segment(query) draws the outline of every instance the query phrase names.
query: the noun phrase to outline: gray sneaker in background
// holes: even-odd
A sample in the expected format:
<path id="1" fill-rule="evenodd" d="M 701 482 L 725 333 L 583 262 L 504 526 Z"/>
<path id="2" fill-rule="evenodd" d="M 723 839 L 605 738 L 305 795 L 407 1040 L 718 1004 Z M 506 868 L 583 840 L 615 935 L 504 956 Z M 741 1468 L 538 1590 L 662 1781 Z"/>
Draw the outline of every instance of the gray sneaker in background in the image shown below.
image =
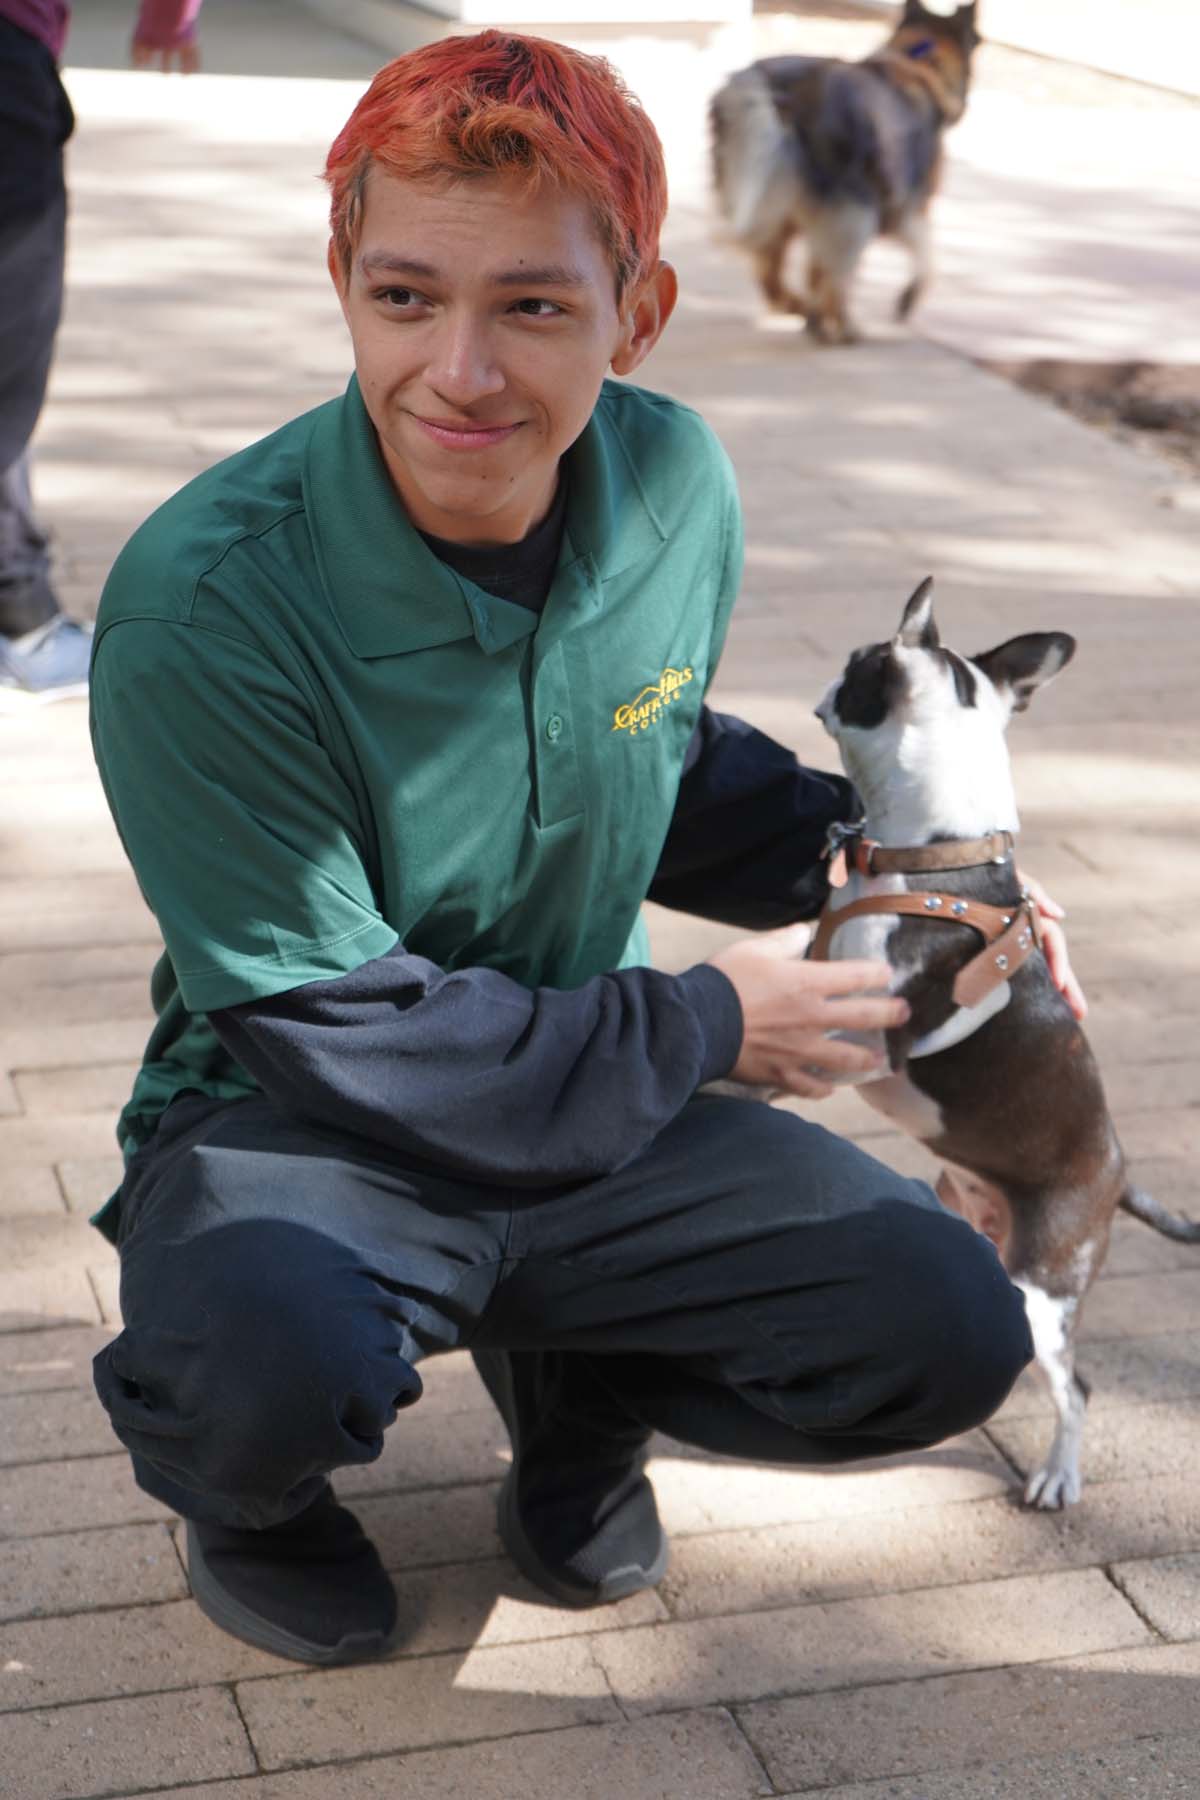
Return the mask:
<path id="1" fill-rule="evenodd" d="M 92 643 L 92 626 L 79 624 L 60 614 L 19 638 L 0 636 L 0 712 L 53 701 L 85 697 L 88 691 L 88 674 Z"/>

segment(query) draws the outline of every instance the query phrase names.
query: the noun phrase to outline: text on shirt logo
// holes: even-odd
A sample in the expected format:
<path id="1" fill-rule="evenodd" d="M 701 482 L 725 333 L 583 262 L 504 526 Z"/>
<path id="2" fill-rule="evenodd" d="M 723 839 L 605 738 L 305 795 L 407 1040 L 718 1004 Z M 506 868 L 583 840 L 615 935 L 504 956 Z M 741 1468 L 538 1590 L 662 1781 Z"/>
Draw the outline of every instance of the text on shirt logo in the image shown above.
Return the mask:
<path id="1" fill-rule="evenodd" d="M 682 669 L 664 668 L 658 682 L 646 685 L 632 701 L 616 708 L 612 730 L 628 732 L 631 736 L 648 729 L 660 719 L 663 709 L 679 696 L 680 690 L 693 680 L 693 670 L 689 665 Z"/>

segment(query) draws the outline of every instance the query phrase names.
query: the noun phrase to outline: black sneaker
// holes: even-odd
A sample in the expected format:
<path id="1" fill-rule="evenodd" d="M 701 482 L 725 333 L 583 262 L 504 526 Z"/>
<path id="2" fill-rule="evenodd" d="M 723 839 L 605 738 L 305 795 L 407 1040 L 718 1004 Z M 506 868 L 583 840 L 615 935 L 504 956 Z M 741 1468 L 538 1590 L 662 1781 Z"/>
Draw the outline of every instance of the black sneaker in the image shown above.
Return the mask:
<path id="1" fill-rule="evenodd" d="M 187 1520 L 188 1573 L 194 1597 L 203 1612 L 223 1630 L 259 1648 L 293 1660 L 330 1666 L 373 1659 L 386 1655 L 397 1620 L 397 1597 L 375 1549 L 351 1512 L 337 1504 L 329 1486 L 297 1517 L 265 1530 L 236 1529 L 206 1522 Z"/>
<path id="2" fill-rule="evenodd" d="M 530 1351 L 474 1351 L 473 1360 L 508 1429 L 514 1459 L 498 1500 L 498 1524 L 502 1541 L 516 1565 L 533 1584 L 562 1605 L 579 1608 L 611 1603 L 658 1584 L 667 1570 L 668 1547 L 644 1464 L 650 1431 L 631 1417 L 589 1376 L 582 1357 Z"/>

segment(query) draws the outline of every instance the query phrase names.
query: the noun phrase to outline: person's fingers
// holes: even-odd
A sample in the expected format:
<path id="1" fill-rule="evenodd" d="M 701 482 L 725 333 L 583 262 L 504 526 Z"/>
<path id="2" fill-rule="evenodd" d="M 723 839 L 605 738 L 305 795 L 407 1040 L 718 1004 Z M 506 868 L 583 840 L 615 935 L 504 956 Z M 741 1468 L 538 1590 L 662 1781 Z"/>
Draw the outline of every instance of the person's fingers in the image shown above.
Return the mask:
<path id="1" fill-rule="evenodd" d="M 1076 1020 L 1082 1022 L 1087 1018 L 1089 1009 L 1086 997 L 1077 979 L 1071 971 L 1061 990 Z"/>
<path id="2" fill-rule="evenodd" d="M 1047 919 L 1043 924 L 1043 950 L 1051 978 L 1068 1003 L 1074 1016 L 1081 1021 L 1087 1016 L 1087 1004 L 1080 985 L 1071 967 L 1065 935 L 1059 925 Z"/>
<path id="3" fill-rule="evenodd" d="M 882 960 L 849 959 L 824 962 L 806 962 L 804 966 L 805 984 L 812 992 L 826 994 L 841 994 L 865 990 L 888 991 L 894 972 L 890 965 Z"/>
<path id="4" fill-rule="evenodd" d="M 197 42 L 181 45 L 176 48 L 166 48 L 160 49 L 135 39 L 131 46 L 131 63 L 134 68 L 143 69 L 155 66 L 164 74 L 169 74 L 176 65 L 181 74 L 192 74 L 197 73 L 201 65 L 200 47 Z"/>
<path id="5" fill-rule="evenodd" d="M 903 997 L 873 994 L 860 994 L 849 996 L 826 996 L 822 1003 L 822 1028 L 827 1031 L 869 1031 L 890 1029 L 904 1024 L 911 1016 L 910 1004 Z"/>
<path id="6" fill-rule="evenodd" d="M 1049 895 L 1043 885 L 1035 878 L 1018 869 L 1016 872 L 1018 879 L 1027 890 L 1044 917 L 1055 920 L 1061 920 L 1066 918 L 1065 909 Z"/>
<path id="7" fill-rule="evenodd" d="M 821 1079 L 806 1066 L 798 1065 L 781 1072 L 780 1084 L 788 1091 L 799 1097 L 810 1099 L 823 1099 L 832 1096 L 836 1090 L 834 1085 Z"/>
<path id="8" fill-rule="evenodd" d="M 806 1060 L 806 1065 L 811 1072 L 829 1071 L 835 1073 L 863 1072 L 883 1067 L 885 1059 L 878 1051 L 864 1045 L 840 1039 L 826 1037 L 822 1039 L 819 1046 Z"/>
<path id="9" fill-rule="evenodd" d="M 1043 951 L 1050 974 L 1056 985 L 1061 986 L 1061 980 L 1066 953 L 1065 942 L 1060 929 L 1052 922 L 1044 922 L 1042 930 L 1042 943 Z"/>
<path id="10" fill-rule="evenodd" d="M 1034 901 L 1042 918 L 1042 946 L 1048 969 L 1055 984 L 1066 1000 L 1075 1018 L 1081 1021 L 1087 1016 L 1088 1008 L 1082 989 L 1071 968 L 1066 938 L 1060 924 L 1066 917 L 1065 909 L 1047 893 L 1041 882 L 1018 869 L 1017 876 Z"/>

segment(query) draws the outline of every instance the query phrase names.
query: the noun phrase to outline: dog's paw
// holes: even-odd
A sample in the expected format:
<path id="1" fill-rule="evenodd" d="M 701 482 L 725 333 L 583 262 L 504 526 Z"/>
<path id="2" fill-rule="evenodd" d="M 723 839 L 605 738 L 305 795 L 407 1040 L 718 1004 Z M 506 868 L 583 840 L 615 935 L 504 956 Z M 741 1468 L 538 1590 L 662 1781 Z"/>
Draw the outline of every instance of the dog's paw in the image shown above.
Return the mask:
<path id="1" fill-rule="evenodd" d="M 1024 1490 L 1025 1505 L 1046 1510 L 1056 1510 L 1079 1501 L 1081 1494 L 1081 1482 L 1078 1468 L 1073 1464 L 1060 1465 L 1051 1461 L 1031 1475 Z"/>
<path id="2" fill-rule="evenodd" d="M 807 315 L 806 329 L 822 347 L 850 346 L 863 342 L 862 332 L 846 317 L 811 312 Z"/>

